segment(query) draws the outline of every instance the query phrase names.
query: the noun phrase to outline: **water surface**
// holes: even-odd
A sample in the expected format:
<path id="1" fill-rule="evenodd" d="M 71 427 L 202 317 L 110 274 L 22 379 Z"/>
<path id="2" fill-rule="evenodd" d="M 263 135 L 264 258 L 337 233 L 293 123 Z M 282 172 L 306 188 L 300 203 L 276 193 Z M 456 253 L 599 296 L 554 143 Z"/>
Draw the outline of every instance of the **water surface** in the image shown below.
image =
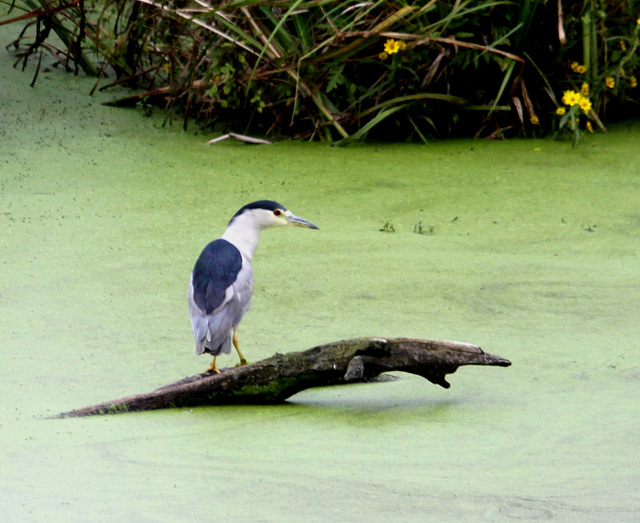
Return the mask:
<path id="1" fill-rule="evenodd" d="M 417 145 L 373 145 L 334 150 L 322 144 L 288 143 L 254 147 L 228 142 L 207 146 L 208 135 L 160 127 L 161 119 L 99 105 L 106 97 L 87 97 L 92 81 L 54 71 L 42 74 L 34 89 L 27 87 L 31 77 L 11 68 L 11 57 L 0 52 L 0 238 L 0 348 L 4 372 L 0 387 L 0 509 L 6 521 L 240 521 L 485 520 L 632 521 L 640 519 L 639 479 L 640 287 L 640 123 L 616 125 L 610 134 L 588 136 L 575 151 L 568 142 L 537 140 L 496 142 L 466 140 Z M 185 296 L 190 269 L 203 246 L 221 233 L 230 216 L 245 202 L 273 198 L 320 226 L 320 230 L 274 230 L 264 233 L 255 258 L 256 294 L 240 331 L 245 354 L 252 360 L 357 335 L 446 338 L 475 343 L 514 362 L 511 368 L 463 368 L 450 378 L 451 389 L 443 390 L 417 377 L 400 374 L 393 382 L 304 391 L 282 406 L 205 408 L 77 419 L 43 419 L 59 412 L 150 389 L 203 370 L 210 361 L 194 356 Z M 419 223 L 434 226 L 431 236 L 413 233 Z M 393 225 L 394 233 L 378 232 L 385 223 Z"/>

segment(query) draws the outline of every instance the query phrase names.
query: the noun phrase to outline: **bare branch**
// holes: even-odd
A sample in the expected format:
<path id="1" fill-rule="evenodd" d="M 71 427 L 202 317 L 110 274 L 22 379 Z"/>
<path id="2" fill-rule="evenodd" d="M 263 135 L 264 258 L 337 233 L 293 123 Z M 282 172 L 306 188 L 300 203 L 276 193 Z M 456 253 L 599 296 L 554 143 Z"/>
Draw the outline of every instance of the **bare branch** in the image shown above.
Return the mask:
<path id="1" fill-rule="evenodd" d="M 378 338 L 368 337 L 341 341 L 319 346 L 305 351 L 282 354 L 277 353 L 269 358 L 244 366 L 226 369 L 217 374 L 204 373 L 186 378 L 148 393 L 131 396 L 63 413 L 57 417 L 73 417 L 172 408 L 232 404 L 279 404 L 298 392 L 313 387 L 335 385 L 368 381 L 385 372 L 398 371 L 413 373 L 445 388 L 450 386 L 445 377 L 460 366 L 471 365 L 510 366 L 510 362 L 504 358 L 483 352 L 478 346 L 459 342 L 428 339 L 393 338 Z"/>

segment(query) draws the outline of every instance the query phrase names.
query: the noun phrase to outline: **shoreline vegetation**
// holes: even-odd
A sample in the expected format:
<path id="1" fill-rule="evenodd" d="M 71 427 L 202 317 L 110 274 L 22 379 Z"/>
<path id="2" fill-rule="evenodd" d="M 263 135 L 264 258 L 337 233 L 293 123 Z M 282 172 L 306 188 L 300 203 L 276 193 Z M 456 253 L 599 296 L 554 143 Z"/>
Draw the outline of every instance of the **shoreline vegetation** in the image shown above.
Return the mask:
<path id="1" fill-rule="evenodd" d="M 465 136 L 488 138 L 556 136 L 571 136 L 576 146 L 582 135 L 606 130 L 605 122 L 640 114 L 639 68 L 640 2 L 465 1 L 432 1 L 424 3 L 296 0 L 208 2 L 204 0 L 165 2 L 153 0 L 4 0 L 0 24 L 20 22 L 24 25 L 9 48 L 15 55 L 15 65 L 33 71 L 33 86 L 42 67 L 55 65 L 97 77 L 92 91 L 118 88 L 112 106 L 163 107 L 167 121 L 180 120 L 185 130 L 190 122 L 224 133 L 305 140 L 323 140 L 340 146 L 362 139 L 427 142 L 431 138 Z"/>

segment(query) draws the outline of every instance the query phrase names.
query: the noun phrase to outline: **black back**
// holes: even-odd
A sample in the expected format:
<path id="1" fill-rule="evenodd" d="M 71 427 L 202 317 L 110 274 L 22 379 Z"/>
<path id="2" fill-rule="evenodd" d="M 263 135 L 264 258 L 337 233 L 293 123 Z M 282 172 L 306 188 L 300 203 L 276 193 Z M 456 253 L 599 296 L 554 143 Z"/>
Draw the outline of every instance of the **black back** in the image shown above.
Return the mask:
<path id="1" fill-rule="evenodd" d="M 196 305 L 208 315 L 223 303 L 226 289 L 235 281 L 242 267 L 242 257 L 238 249 L 228 241 L 221 239 L 217 239 L 206 246 L 197 260 L 193 270 L 193 295 Z"/>

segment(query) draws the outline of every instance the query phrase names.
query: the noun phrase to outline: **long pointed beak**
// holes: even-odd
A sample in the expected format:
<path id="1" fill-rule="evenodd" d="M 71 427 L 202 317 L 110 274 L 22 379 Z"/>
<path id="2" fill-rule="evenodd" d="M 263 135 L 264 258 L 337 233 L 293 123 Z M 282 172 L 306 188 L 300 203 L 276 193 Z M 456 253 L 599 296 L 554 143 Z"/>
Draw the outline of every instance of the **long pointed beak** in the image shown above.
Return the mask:
<path id="1" fill-rule="evenodd" d="M 289 222 L 293 225 L 306 228 L 315 229 L 320 229 L 316 225 L 312 223 L 293 214 L 289 214 L 287 218 Z"/>

